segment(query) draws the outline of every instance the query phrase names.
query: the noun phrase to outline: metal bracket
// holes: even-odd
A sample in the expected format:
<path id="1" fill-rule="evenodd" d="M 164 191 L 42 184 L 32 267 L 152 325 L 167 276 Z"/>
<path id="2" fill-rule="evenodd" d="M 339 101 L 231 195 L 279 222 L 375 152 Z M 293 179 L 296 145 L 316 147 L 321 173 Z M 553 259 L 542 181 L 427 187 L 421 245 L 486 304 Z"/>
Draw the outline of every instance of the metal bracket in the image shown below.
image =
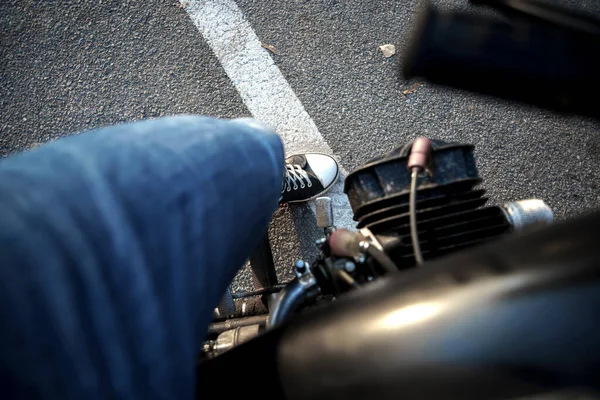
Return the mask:
<path id="1" fill-rule="evenodd" d="M 382 246 L 373 233 L 367 228 L 363 228 L 359 230 L 359 231 L 365 239 L 368 244 L 373 246 L 377 249 L 381 251 L 383 251 L 384 250 Z"/>

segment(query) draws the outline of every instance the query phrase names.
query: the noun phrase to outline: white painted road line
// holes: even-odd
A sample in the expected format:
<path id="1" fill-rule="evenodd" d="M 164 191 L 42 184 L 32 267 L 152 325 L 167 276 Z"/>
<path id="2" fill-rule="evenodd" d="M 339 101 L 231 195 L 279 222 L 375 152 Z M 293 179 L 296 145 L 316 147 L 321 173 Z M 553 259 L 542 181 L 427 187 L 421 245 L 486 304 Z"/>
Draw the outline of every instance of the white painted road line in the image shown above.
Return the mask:
<path id="1" fill-rule="evenodd" d="M 218 59 L 254 118 L 263 122 L 276 129 L 283 139 L 287 154 L 307 152 L 319 152 L 332 154 L 332 150 L 323 138 L 314 122 L 265 49 L 261 47 L 261 42 L 233 0 L 180 0 L 182 5 Z M 332 199 L 335 209 L 335 222 L 338 227 L 353 227 L 352 213 L 343 190 L 343 180 L 341 179 L 328 194 Z M 342 167 L 342 176 L 348 175 Z"/>

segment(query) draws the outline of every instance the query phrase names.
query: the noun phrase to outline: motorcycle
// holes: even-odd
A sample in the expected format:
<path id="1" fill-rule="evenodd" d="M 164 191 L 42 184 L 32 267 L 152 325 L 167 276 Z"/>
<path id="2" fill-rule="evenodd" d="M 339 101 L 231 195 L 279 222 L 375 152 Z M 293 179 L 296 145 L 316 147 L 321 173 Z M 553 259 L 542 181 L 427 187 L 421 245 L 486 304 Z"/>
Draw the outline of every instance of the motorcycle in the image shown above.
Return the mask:
<path id="1" fill-rule="evenodd" d="M 315 243 L 319 255 L 311 263 L 300 259 L 292 266 L 296 278 L 284 285 L 277 284 L 268 238 L 249 260 L 257 277 L 270 285 L 261 290 L 239 296 L 227 295 L 215 312 L 197 368 L 198 387 L 215 387 L 228 397 L 260 397 L 291 399 L 338 399 L 447 398 L 475 399 L 599 397 L 600 384 L 600 349 L 594 334 L 600 330 L 600 250 L 596 228 L 600 225 L 600 213 L 553 225 L 552 211 L 542 200 L 530 199 L 489 206 L 476 165 L 472 145 L 419 138 L 358 168 L 345 179 L 345 190 L 357 224 L 354 231 L 335 229 L 331 200 L 325 197 L 316 200 L 316 221 L 324 236 Z M 426 9 L 404 68 L 405 76 L 419 76 L 437 82 L 597 117 L 599 112 L 589 104 L 589 88 L 600 88 L 597 60 L 590 49 L 599 49 L 600 24 L 597 20 L 533 1 L 479 0 L 513 16 L 511 22 Z M 556 42 L 555 50 L 569 57 L 569 64 L 548 66 L 545 55 L 527 50 L 535 49 L 543 36 Z M 561 91 L 547 94 L 548 79 L 555 79 L 559 69 Z M 529 37 L 511 35 L 526 26 Z M 586 87 L 572 84 L 585 79 Z M 502 42 L 504 48 L 489 46 Z"/>

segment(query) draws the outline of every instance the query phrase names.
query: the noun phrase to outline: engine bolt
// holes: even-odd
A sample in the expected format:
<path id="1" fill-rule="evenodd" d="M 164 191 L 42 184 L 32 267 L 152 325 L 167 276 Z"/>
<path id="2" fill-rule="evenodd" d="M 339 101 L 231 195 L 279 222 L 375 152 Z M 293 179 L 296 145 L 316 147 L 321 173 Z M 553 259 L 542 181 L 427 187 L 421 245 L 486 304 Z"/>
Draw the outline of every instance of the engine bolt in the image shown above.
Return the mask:
<path id="1" fill-rule="evenodd" d="M 347 261 L 344 265 L 344 269 L 348 272 L 350 273 L 354 271 L 356 267 L 354 263 L 350 261 Z"/>
<path id="2" fill-rule="evenodd" d="M 296 260 L 295 267 L 296 271 L 301 274 L 305 272 L 306 270 L 306 262 L 302 260 L 298 260 L 297 262 Z"/>
<path id="3" fill-rule="evenodd" d="M 370 245 L 367 241 L 360 241 L 359 243 L 359 247 L 360 251 L 364 253 L 367 252 Z"/>

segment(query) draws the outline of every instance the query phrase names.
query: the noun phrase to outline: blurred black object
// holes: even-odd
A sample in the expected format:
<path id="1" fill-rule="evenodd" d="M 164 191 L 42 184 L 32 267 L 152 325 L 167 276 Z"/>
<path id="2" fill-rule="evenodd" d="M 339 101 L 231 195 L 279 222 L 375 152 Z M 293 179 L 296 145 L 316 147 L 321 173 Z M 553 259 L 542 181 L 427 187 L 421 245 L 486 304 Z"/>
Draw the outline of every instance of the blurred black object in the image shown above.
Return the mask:
<path id="1" fill-rule="evenodd" d="M 316 308 L 198 367 L 198 388 L 225 387 L 228 398 L 256 397 L 302 399 L 501 399 L 535 395 L 580 388 L 592 392 L 600 390 L 600 347 L 597 343 L 597 333 L 600 329 L 600 247 L 597 233 L 600 222 L 600 214 L 595 214 L 522 236 L 516 235 L 495 243 L 440 259 L 424 267 L 385 277 L 349 294 L 326 307 Z M 252 361 L 258 361 L 261 368 L 241 367 Z M 232 385 L 232 372 L 240 369 Z"/>
<path id="2" fill-rule="evenodd" d="M 422 77 L 432 82 L 499 96 L 557 110 L 582 114 L 598 118 L 600 114 L 595 98 L 600 88 L 600 21 L 590 16 L 536 1 L 500 0 L 474 0 L 473 3 L 492 6 L 510 18 L 504 20 L 453 12 L 440 12 L 429 6 L 424 11 L 403 64 L 403 73 L 407 78 Z"/>

